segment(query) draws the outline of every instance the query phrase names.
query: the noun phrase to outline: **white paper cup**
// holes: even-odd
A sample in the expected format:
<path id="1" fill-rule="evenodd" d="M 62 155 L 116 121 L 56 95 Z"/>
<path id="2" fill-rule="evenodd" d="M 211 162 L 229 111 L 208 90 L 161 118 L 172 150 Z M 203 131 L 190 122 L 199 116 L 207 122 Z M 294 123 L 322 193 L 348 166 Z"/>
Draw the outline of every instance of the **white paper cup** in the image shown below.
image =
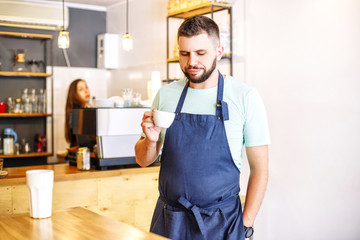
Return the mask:
<path id="1" fill-rule="evenodd" d="M 27 170 L 26 173 L 26 179 L 29 197 L 30 217 L 35 218 L 46 218 L 51 217 L 52 213 L 52 199 L 53 193 L 54 171 L 52 170 Z"/>
<path id="2" fill-rule="evenodd" d="M 153 119 L 155 123 L 155 125 L 164 128 L 169 128 L 172 123 L 175 117 L 175 113 L 162 111 L 156 110 L 153 113 Z"/>

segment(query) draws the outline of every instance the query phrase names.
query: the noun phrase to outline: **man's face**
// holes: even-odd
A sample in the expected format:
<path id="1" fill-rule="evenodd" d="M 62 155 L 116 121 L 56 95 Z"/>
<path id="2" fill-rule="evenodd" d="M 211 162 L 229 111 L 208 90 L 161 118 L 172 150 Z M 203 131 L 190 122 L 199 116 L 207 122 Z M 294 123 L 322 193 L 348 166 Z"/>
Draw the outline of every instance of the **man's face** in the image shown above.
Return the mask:
<path id="1" fill-rule="evenodd" d="M 217 65 L 218 47 L 214 40 L 210 38 L 205 32 L 201 34 L 196 36 L 190 37 L 179 36 L 179 60 L 180 66 L 186 77 L 193 83 L 201 83 L 207 80 L 216 68 Z"/>

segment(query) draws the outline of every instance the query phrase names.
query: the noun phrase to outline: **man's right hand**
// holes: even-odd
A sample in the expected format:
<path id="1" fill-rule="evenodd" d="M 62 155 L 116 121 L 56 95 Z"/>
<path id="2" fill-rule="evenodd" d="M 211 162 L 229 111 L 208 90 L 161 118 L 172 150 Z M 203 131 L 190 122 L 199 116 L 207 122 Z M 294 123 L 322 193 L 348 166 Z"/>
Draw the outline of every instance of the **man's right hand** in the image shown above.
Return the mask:
<path id="1" fill-rule="evenodd" d="M 158 141 L 160 132 L 161 132 L 161 127 L 156 126 L 153 120 L 153 114 L 152 112 L 157 109 L 153 109 L 152 111 L 148 111 L 144 113 L 141 125 L 143 132 L 147 137 L 141 137 L 135 146 L 135 151 L 136 161 L 141 167 L 145 167 L 151 164 L 155 161 L 159 154 L 162 146 L 162 142 Z"/>
<path id="2" fill-rule="evenodd" d="M 157 142 L 159 138 L 159 135 L 161 131 L 161 127 L 156 126 L 153 120 L 153 111 L 156 110 L 155 108 L 151 111 L 146 111 L 143 116 L 142 122 L 141 124 L 142 130 L 146 136 L 147 140 L 151 142 Z"/>

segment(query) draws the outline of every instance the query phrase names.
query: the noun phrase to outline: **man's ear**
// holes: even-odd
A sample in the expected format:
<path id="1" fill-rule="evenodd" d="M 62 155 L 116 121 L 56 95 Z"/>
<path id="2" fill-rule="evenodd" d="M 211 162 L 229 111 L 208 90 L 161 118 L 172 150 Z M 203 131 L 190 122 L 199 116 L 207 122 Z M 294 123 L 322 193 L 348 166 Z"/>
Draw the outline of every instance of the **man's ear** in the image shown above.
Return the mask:
<path id="1" fill-rule="evenodd" d="M 224 51 L 224 47 L 221 45 L 220 44 L 217 48 L 217 60 L 219 61 L 222 57 Z"/>

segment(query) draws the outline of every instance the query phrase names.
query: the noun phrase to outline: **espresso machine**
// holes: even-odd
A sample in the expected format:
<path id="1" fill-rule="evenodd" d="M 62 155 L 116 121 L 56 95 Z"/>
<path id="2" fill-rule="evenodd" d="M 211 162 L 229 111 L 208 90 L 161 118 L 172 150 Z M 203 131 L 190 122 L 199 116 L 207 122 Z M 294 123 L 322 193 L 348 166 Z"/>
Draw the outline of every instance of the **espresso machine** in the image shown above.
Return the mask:
<path id="1" fill-rule="evenodd" d="M 99 170 L 104 170 L 126 165 L 136 164 L 134 147 L 136 142 L 139 140 L 142 130 L 140 126 L 144 112 L 151 110 L 148 108 L 81 108 L 79 109 L 73 109 L 72 116 L 72 125 L 73 131 L 77 138 L 78 146 L 81 147 L 88 147 L 91 152 L 91 167 Z M 70 165 L 76 165 L 73 160 L 70 159 Z"/>

